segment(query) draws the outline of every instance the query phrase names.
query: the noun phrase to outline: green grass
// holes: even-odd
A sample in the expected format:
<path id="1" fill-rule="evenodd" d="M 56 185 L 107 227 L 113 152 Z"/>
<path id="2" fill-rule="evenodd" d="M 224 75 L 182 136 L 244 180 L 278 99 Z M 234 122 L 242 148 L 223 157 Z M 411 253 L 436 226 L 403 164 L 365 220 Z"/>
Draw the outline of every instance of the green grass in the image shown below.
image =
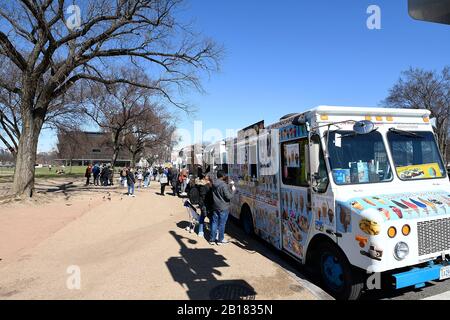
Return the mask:
<path id="1" fill-rule="evenodd" d="M 35 176 L 38 178 L 43 178 L 66 177 L 83 177 L 85 173 L 86 167 L 84 166 L 73 166 L 72 168 L 68 167 L 63 168 L 61 167 L 52 167 L 51 172 L 47 167 L 41 168 L 35 168 Z M 10 168 L 0 168 L 0 177 L 4 178 L 10 176 L 14 175 L 14 169 Z M 57 170 L 62 170 L 63 169 L 66 173 L 62 175 L 55 174 Z"/>

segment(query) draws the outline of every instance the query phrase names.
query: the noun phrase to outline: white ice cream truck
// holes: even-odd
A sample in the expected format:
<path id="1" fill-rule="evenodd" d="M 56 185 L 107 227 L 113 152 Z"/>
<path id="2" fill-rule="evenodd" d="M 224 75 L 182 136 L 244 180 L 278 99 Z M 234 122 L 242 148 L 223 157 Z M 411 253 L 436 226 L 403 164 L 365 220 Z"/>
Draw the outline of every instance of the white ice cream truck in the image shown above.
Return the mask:
<path id="1" fill-rule="evenodd" d="M 449 256 L 450 252 L 450 185 L 431 124 L 429 110 L 334 107 L 322 106 L 303 113 L 288 115 L 275 124 L 266 127 L 263 121 L 241 131 L 236 139 L 228 140 L 226 144 L 229 162 L 228 173 L 237 186 L 237 193 L 232 201 L 231 214 L 240 220 L 246 232 L 255 234 L 302 262 L 319 269 L 325 288 L 339 299 L 356 299 L 365 288 L 370 275 L 381 274 L 391 280 L 394 288 L 421 287 L 430 281 L 450 278 Z"/>

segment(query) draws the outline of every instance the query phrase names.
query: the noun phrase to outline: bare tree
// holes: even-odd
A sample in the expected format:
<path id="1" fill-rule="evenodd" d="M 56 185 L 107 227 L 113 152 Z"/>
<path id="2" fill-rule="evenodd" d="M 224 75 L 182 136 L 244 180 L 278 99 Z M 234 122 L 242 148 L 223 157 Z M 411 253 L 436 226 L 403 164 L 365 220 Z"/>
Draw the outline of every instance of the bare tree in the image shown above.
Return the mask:
<path id="1" fill-rule="evenodd" d="M 84 113 L 89 116 L 103 131 L 111 135 L 110 143 L 113 149 L 113 153 L 111 161 L 113 169 L 120 152 L 125 146 L 125 140 L 128 134 L 132 132 L 133 127 L 145 114 L 150 106 L 150 94 L 148 89 L 139 87 L 125 83 L 120 83 L 112 85 L 104 85 L 99 83 L 95 83 L 90 86 L 89 98 L 84 106 Z"/>
<path id="2" fill-rule="evenodd" d="M 389 107 L 420 109 L 426 109 L 431 111 L 431 117 L 435 119 L 435 124 L 439 147 L 444 158 L 447 156 L 447 143 L 450 126 L 449 120 L 450 114 L 450 67 L 445 67 L 442 72 L 428 71 L 420 69 L 412 68 L 402 73 L 402 75 L 397 84 L 390 90 L 389 95 L 383 103 Z M 448 157 L 446 162 L 450 161 Z"/>
<path id="3" fill-rule="evenodd" d="M 7 163 L 15 161 L 13 156 L 8 149 L 4 150 L 0 148 L 0 163 L 4 162 Z"/>
<path id="4" fill-rule="evenodd" d="M 34 187 L 34 168 L 38 138 L 52 102 L 61 97 L 79 81 L 87 80 L 107 84 L 126 83 L 137 86 L 143 86 L 158 92 L 161 96 L 181 108 L 186 109 L 187 105 L 175 101 L 171 88 L 182 89 L 189 86 L 201 89 L 198 70 L 216 70 L 220 51 L 211 40 L 199 40 L 199 36 L 190 30 L 190 26 L 181 24 L 175 17 L 175 13 L 183 0 L 84 0 L 80 8 L 81 16 L 78 15 L 78 10 L 67 12 L 67 6 L 74 4 L 61 0 L 18 0 L 16 1 L 1 1 L 0 6 L 0 19 L 2 26 L 0 33 L 0 55 L 10 60 L 19 70 L 17 76 L 20 80 L 16 86 L 0 78 L 0 87 L 20 97 L 19 109 L 22 125 L 17 147 L 16 164 L 12 193 L 21 196 L 32 196 Z M 151 72 L 152 83 L 144 84 L 111 72 L 113 66 L 119 64 L 131 64 Z"/>
<path id="5" fill-rule="evenodd" d="M 134 167 L 138 156 L 141 155 L 147 158 L 147 155 L 160 145 L 166 146 L 170 144 L 171 138 L 175 130 L 175 127 L 172 122 L 172 118 L 169 114 L 165 112 L 164 108 L 152 105 L 145 107 L 144 112 L 137 118 L 133 122 L 131 128 L 126 136 L 124 141 L 125 145 L 132 157 L 131 167 Z"/>
<path id="6" fill-rule="evenodd" d="M 45 164 L 47 165 L 51 165 L 53 161 L 57 159 L 58 155 L 58 152 L 55 150 L 53 150 L 49 152 L 41 152 L 37 154 L 37 163 Z"/>
<path id="7" fill-rule="evenodd" d="M 80 110 L 79 105 L 82 100 L 82 89 L 80 85 L 75 85 L 64 95 L 52 101 L 48 108 L 43 124 L 43 129 L 57 129 L 61 128 L 75 130 L 80 126 L 85 115 Z M 0 87 L 0 141 L 10 152 L 16 159 L 22 130 L 22 120 L 20 107 L 21 103 L 21 96 L 17 94 Z M 2 67 L 3 74 L 1 75 L 1 79 L 7 80 L 16 86 L 19 85 L 16 75 L 19 71 L 14 65 L 0 62 L 0 68 Z"/>

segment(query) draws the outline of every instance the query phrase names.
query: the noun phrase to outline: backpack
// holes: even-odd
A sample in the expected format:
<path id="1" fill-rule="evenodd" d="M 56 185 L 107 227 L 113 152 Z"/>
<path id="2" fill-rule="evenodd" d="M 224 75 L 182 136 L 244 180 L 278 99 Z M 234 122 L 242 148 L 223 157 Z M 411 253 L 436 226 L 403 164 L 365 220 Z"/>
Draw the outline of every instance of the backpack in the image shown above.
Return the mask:
<path id="1" fill-rule="evenodd" d="M 166 184 L 168 183 L 168 179 L 167 175 L 163 173 L 162 175 L 161 173 L 160 179 L 160 183 L 162 184 Z"/>
<path id="2" fill-rule="evenodd" d="M 200 201 L 200 195 L 199 188 L 196 186 L 190 188 L 188 196 L 189 196 L 189 201 L 190 201 L 192 205 L 198 205 Z"/>

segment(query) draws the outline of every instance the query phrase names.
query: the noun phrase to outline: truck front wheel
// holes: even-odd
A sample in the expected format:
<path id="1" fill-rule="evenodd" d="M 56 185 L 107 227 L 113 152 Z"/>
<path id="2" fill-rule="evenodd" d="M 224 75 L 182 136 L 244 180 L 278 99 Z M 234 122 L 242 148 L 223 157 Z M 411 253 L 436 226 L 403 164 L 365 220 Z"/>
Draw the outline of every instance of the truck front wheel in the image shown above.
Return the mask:
<path id="1" fill-rule="evenodd" d="M 324 243 L 319 248 L 318 253 L 319 257 L 318 261 L 320 269 L 321 279 L 326 290 L 334 297 L 339 300 L 357 300 L 360 296 L 364 287 L 363 279 L 360 273 L 354 270 L 343 253 L 334 244 Z"/>

